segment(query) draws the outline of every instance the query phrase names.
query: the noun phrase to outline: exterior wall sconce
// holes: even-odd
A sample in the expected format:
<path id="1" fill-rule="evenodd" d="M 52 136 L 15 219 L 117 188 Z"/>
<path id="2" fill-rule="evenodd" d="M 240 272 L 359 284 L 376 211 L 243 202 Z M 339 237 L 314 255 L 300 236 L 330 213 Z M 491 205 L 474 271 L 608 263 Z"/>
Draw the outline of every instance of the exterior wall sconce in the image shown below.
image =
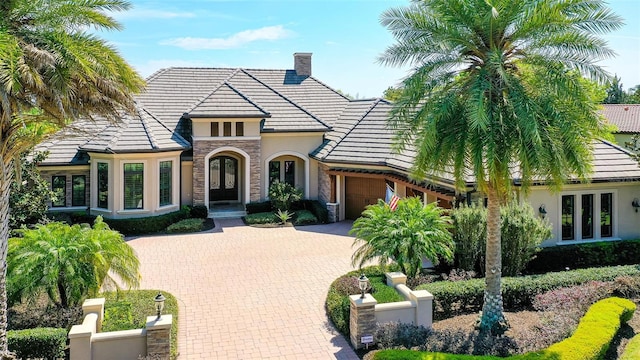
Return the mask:
<path id="1" fill-rule="evenodd" d="M 632 201 L 632 205 L 635 210 L 635 212 L 638 212 L 638 208 L 640 207 L 640 200 L 637 198 L 636 198 Z"/>
<path id="2" fill-rule="evenodd" d="M 541 204 L 538 210 L 540 215 L 542 219 L 545 219 L 546 217 L 547 212 L 544 204 Z"/>
<path id="3" fill-rule="evenodd" d="M 157 293 L 159 294 L 154 298 L 156 311 L 157 311 L 157 319 L 155 320 L 160 320 L 161 318 L 161 313 L 164 307 L 164 303 L 166 299 L 161 293 Z"/>
<path id="4" fill-rule="evenodd" d="M 363 274 L 362 273 L 358 280 L 359 282 L 359 287 L 361 291 L 361 299 L 365 297 L 365 293 L 368 287 L 368 283 L 369 281 L 367 277 Z"/>

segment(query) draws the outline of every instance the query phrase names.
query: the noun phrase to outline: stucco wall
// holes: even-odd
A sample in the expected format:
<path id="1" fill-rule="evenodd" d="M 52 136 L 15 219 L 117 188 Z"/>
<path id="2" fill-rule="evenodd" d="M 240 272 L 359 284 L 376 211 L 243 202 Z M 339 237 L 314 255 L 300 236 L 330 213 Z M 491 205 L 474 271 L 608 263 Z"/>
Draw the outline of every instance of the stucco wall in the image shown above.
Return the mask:
<path id="1" fill-rule="evenodd" d="M 211 122 L 219 122 L 219 134 L 222 138 L 223 132 L 223 122 L 231 122 L 231 136 L 236 137 L 236 122 L 244 122 L 244 137 L 256 137 L 260 136 L 260 119 L 253 118 L 251 119 L 226 119 L 222 118 L 210 119 L 192 119 L 193 129 L 193 137 L 211 137 Z"/>
<path id="2" fill-rule="evenodd" d="M 85 204 L 77 206 L 80 208 L 88 208 L 90 201 L 90 187 L 91 182 L 90 169 L 89 165 L 84 166 L 54 167 L 39 167 L 41 177 L 48 182 L 50 189 L 52 186 L 52 180 L 53 176 L 66 176 L 66 207 L 59 207 L 51 208 L 52 204 L 49 203 L 50 210 L 57 211 L 72 210 L 69 208 L 76 208 L 72 206 L 72 183 L 73 175 L 82 175 L 86 176 L 85 189 Z"/>
<path id="3" fill-rule="evenodd" d="M 193 205 L 193 161 L 183 161 L 181 165 L 181 205 Z"/>
<path id="4" fill-rule="evenodd" d="M 567 185 L 564 186 L 561 192 L 557 193 L 553 193 L 545 187 L 533 187 L 527 197 L 523 197 L 534 209 L 537 214 L 540 205 L 544 204 L 547 212 L 546 219 L 553 225 L 553 238 L 543 243 L 543 246 L 550 246 L 561 244 L 580 242 L 581 241 L 561 241 L 561 223 L 560 204 L 562 195 L 576 194 L 575 195 L 594 193 L 609 192 L 613 193 L 613 210 L 614 222 L 613 239 L 636 239 L 640 238 L 640 212 L 636 212 L 631 205 L 634 198 L 640 198 L 640 184 L 636 182 L 630 182 L 628 183 L 618 183 Z M 599 223 L 596 209 L 596 224 Z M 577 203 L 576 205 L 576 218 L 578 215 Z M 581 242 L 598 240 L 597 238 L 593 240 L 585 240 Z"/>

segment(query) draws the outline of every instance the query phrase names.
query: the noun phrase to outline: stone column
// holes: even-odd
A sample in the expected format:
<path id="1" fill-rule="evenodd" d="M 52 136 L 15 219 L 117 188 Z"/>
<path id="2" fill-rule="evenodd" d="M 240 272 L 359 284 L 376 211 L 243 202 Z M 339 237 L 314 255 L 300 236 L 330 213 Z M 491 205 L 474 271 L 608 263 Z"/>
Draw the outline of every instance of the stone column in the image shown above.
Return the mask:
<path id="1" fill-rule="evenodd" d="M 170 354 L 171 333 L 172 321 L 172 315 L 164 315 L 158 320 L 156 315 L 147 317 L 146 327 L 147 333 L 147 356 L 151 357 L 156 356 L 163 360 L 170 360 Z"/>
<path id="2" fill-rule="evenodd" d="M 361 298 L 361 295 L 353 295 L 349 296 L 350 302 L 350 339 L 353 346 L 357 349 L 364 348 L 366 344 L 362 344 L 361 340 L 362 336 L 373 336 L 376 328 L 375 306 L 378 302 L 369 294 L 365 294 L 365 298 Z"/>
<path id="3" fill-rule="evenodd" d="M 411 298 L 410 300 L 416 304 L 415 324 L 419 326 L 423 326 L 427 328 L 431 328 L 433 320 L 433 300 L 434 296 L 426 290 L 417 290 L 410 293 Z"/>
<path id="4" fill-rule="evenodd" d="M 328 221 L 329 223 L 333 223 L 338 222 L 339 216 L 339 204 L 337 203 L 326 203 L 326 205 L 328 212 Z"/>

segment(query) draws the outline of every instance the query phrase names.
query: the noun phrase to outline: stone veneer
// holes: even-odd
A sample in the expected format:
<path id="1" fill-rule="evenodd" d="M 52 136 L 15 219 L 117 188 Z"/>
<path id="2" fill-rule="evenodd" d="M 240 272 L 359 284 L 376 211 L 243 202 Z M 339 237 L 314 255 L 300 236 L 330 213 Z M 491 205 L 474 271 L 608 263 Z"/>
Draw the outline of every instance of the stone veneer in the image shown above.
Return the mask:
<path id="1" fill-rule="evenodd" d="M 221 147 L 232 147 L 242 150 L 248 154 L 251 159 L 244 159 L 240 162 L 241 186 L 248 180 L 250 184 L 250 197 L 249 201 L 260 201 L 261 171 L 261 140 L 237 140 L 195 140 L 193 146 L 193 205 L 205 205 L 205 191 L 209 191 L 205 187 L 205 167 L 210 165 L 205 164 L 205 157 L 213 151 Z M 244 161 L 250 161 L 250 174 L 244 174 Z M 245 196 L 244 186 L 241 192 L 242 196 Z M 224 153 L 234 153 L 230 149 Z M 243 157 L 240 153 L 236 155 Z M 241 199 L 246 202 L 248 199 Z"/>
<path id="2" fill-rule="evenodd" d="M 376 320 L 375 309 L 377 302 L 371 294 L 365 294 L 364 298 L 359 295 L 349 295 L 350 305 L 350 340 L 355 349 L 359 349 L 368 345 L 361 342 L 363 336 L 373 336 L 375 332 L 377 324 Z M 375 338 L 373 342 L 375 344 Z"/>
<path id="3" fill-rule="evenodd" d="M 89 206 L 90 202 L 90 191 L 91 185 L 90 170 L 46 170 L 46 166 L 40 169 L 40 174 L 43 179 L 48 182 L 50 190 L 52 187 L 52 180 L 53 176 L 66 176 L 66 207 L 72 207 L 72 183 L 73 175 L 85 175 L 86 179 L 85 184 L 85 204 L 80 206 Z M 47 205 L 51 206 L 51 202 Z"/>
<path id="4" fill-rule="evenodd" d="M 331 191 L 331 185 L 330 176 L 328 173 L 329 167 L 319 162 L 318 181 L 318 198 L 321 203 L 324 204 L 328 203 L 330 201 Z"/>

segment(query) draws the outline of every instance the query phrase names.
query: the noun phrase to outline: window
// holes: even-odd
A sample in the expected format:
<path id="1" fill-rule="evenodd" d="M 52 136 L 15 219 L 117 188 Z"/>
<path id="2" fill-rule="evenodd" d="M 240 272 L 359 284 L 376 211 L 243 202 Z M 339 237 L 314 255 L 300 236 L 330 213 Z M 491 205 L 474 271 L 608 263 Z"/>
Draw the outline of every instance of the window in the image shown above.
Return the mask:
<path id="1" fill-rule="evenodd" d="M 55 200 L 51 202 L 53 207 L 66 207 L 66 176 L 52 176 L 52 190 L 55 196 Z"/>
<path id="2" fill-rule="evenodd" d="M 275 182 L 280 180 L 280 162 L 278 161 L 270 161 L 269 164 L 269 186 L 270 186 Z"/>
<path id="3" fill-rule="evenodd" d="M 600 211 L 600 221 L 601 237 L 613 237 L 613 229 L 612 225 L 613 221 L 613 198 L 612 193 L 602 193 L 600 197 L 601 197 Z"/>
<path id="4" fill-rule="evenodd" d="M 582 217 L 581 221 L 582 225 L 582 239 L 594 239 L 594 228 L 593 219 L 594 205 L 593 201 L 594 197 L 593 194 L 582 194 L 582 204 L 581 208 L 582 213 Z"/>
<path id="5" fill-rule="evenodd" d="M 211 137 L 218 137 L 219 135 L 219 123 L 217 122 L 212 122 L 211 125 Z"/>
<path id="6" fill-rule="evenodd" d="M 236 122 L 236 136 L 244 136 L 244 123 L 242 122 Z"/>
<path id="7" fill-rule="evenodd" d="M 97 165 L 97 182 L 98 194 L 97 207 L 107 209 L 108 207 L 108 190 L 109 186 L 108 177 L 109 179 L 108 171 L 109 163 L 99 162 Z"/>
<path id="8" fill-rule="evenodd" d="M 86 175 L 72 175 L 72 206 L 86 206 Z"/>
<path id="9" fill-rule="evenodd" d="M 575 236 L 574 233 L 574 215 L 575 195 L 563 195 L 562 198 L 562 207 L 561 211 L 562 223 L 562 240 L 573 240 Z"/>
<path id="10" fill-rule="evenodd" d="M 143 171 L 144 165 L 141 163 L 126 163 L 124 166 L 124 209 L 143 209 Z"/>
<path id="11" fill-rule="evenodd" d="M 161 161 L 160 164 L 159 187 L 159 205 L 164 206 L 172 204 L 172 161 Z"/>
<path id="12" fill-rule="evenodd" d="M 223 136 L 227 137 L 231 136 L 231 122 L 224 122 L 223 125 Z"/>
<path id="13" fill-rule="evenodd" d="M 284 161 L 284 182 L 292 186 L 295 186 L 295 162 L 293 161 Z"/>

